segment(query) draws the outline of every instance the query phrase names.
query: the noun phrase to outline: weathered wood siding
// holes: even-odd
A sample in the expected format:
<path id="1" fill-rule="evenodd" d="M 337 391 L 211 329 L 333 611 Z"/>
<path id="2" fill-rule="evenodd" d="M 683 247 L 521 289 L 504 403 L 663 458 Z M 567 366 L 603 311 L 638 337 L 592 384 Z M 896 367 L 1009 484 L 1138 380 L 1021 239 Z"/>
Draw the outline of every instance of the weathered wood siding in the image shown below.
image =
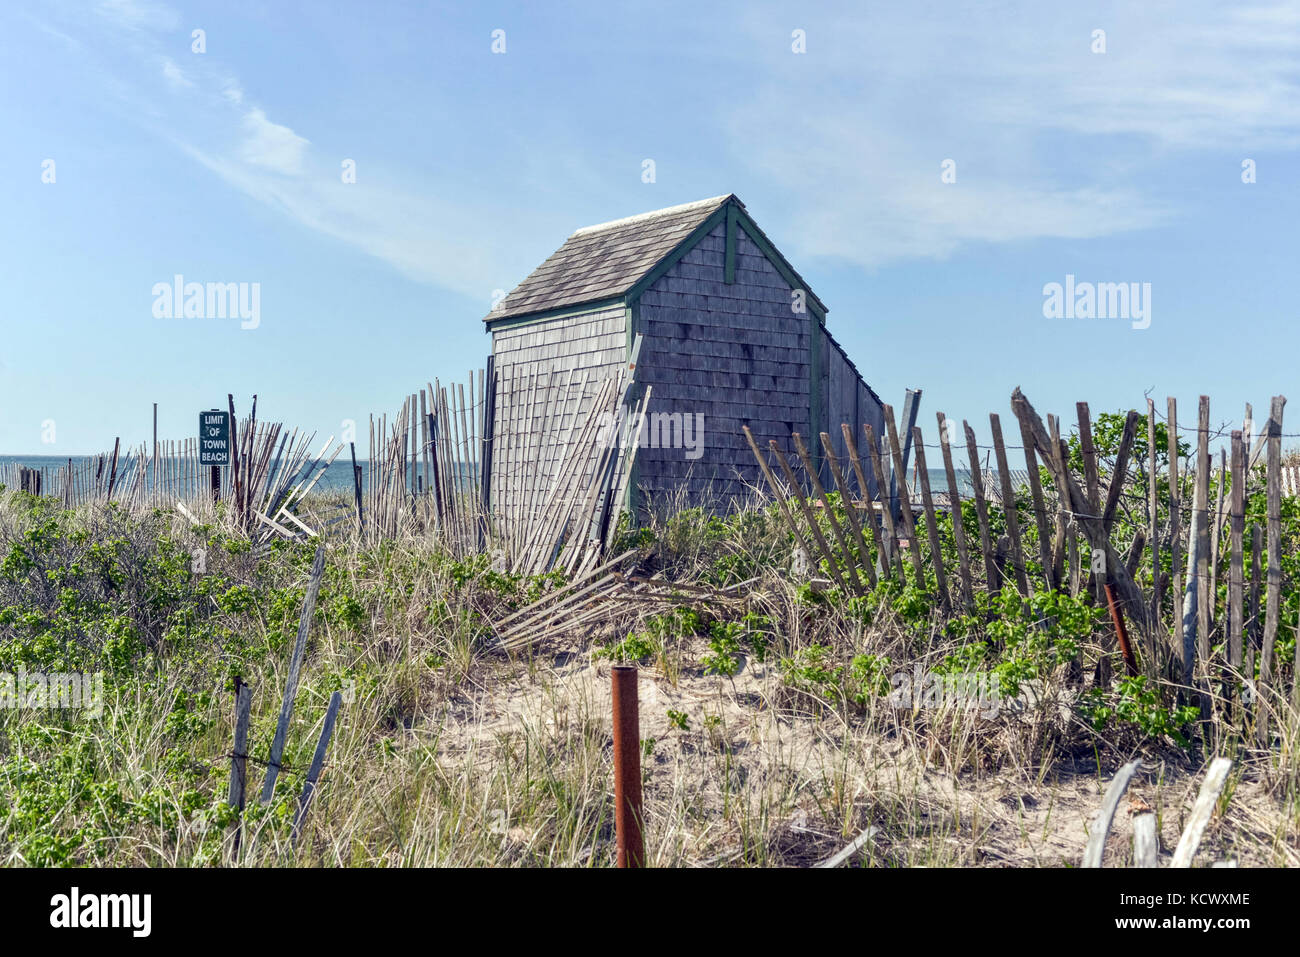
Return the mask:
<path id="1" fill-rule="evenodd" d="M 863 428 L 864 423 L 871 425 L 877 436 L 881 436 L 884 423 L 882 407 L 878 399 L 866 384 L 847 355 L 830 334 L 823 329 L 823 338 L 826 375 L 824 379 L 826 420 L 823 428 L 831 435 L 836 453 L 840 458 L 851 491 L 858 494 L 857 483 L 847 459 L 848 455 L 840 423 L 850 423 L 859 454 L 864 458 L 863 469 L 875 493 L 875 485 Z M 822 478 L 827 479 L 826 470 L 822 468 Z"/>
<path id="2" fill-rule="evenodd" d="M 534 490 L 545 485 L 559 463 L 576 416 L 587 414 L 601 381 L 624 367 L 626 359 L 626 331 L 625 306 L 620 306 L 492 331 L 497 380 L 491 495 L 493 509 L 512 509 L 519 501 L 532 499 Z"/>
<path id="3" fill-rule="evenodd" d="M 644 335 L 638 379 L 653 386 L 650 428 L 654 415 L 703 416 L 703 455 L 691 460 L 684 448 L 655 448 L 643 441 L 638 457 L 635 479 L 647 506 L 681 489 L 690 502 L 726 512 L 750 494 L 745 482 L 763 488 L 763 480 L 740 428 L 747 423 L 763 448 L 774 437 L 788 450 L 791 431 L 807 433 L 810 419 L 810 312 L 794 313 L 790 286 L 747 235 L 738 228 L 734 283 L 725 283 L 726 226 L 721 223 L 640 296 L 635 331 Z"/>

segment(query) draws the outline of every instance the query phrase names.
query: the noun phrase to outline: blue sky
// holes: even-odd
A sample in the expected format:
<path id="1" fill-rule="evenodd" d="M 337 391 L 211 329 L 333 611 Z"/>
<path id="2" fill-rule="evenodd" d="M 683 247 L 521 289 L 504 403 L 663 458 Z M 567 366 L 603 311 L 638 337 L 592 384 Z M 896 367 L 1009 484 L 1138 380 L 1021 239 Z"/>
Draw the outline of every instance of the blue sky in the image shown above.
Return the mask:
<path id="1" fill-rule="evenodd" d="M 923 388 L 922 425 L 940 408 L 987 433 L 987 412 L 1009 414 L 1008 395 L 1019 384 L 1040 409 L 1071 415 L 1078 399 L 1100 412 L 1176 394 L 1185 420 L 1207 392 L 1216 425 L 1291 389 L 1297 357 L 1300 190 L 1300 4 L 894 4 L 711 3 L 419 4 L 60 2 L 0 8 L 0 453 L 77 455 L 148 438 L 155 401 L 163 437 L 191 436 L 196 413 L 234 394 L 241 413 L 256 391 L 261 415 L 329 435 L 373 412 L 395 411 L 404 394 L 482 366 L 490 344 L 480 324 L 496 289 L 510 289 L 578 227 L 734 191 L 829 308 L 828 325 L 881 396 L 899 406 L 905 386 Z M 1043 287 L 1070 274 L 1080 281 L 1151 283 L 1151 326 L 1139 330 L 1123 319 L 1045 319 Z M 260 283 L 260 323 L 155 317 L 153 286 L 180 273 L 192 281 Z M 940 181 L 944 160 L 956 162 L 956 183 Z M 356 161 L 356 183 L 341 182 L 345 159 Z M 492 53 L 493 30 L 505 30 L 505 54 Z M 643 160 L 655 160 L 655 183 L 642 182 Z M 1242 183 L 1244 160 L 1255 161 L 1256 183 Z M 804 31 L 806 53 L 793 52 L 793 30 Z M 55 442 L 41 441 L 45 421 L 55 422 Z"/>

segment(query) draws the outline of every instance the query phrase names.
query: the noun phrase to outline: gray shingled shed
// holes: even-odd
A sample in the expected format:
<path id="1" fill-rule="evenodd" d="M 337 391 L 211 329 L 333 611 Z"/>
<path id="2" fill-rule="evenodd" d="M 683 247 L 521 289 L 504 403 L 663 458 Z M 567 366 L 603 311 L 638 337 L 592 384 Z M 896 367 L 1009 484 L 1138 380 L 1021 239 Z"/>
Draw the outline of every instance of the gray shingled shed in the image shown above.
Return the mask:
<path id="1" fill-rule="evenodd" d="M 723 513 L 734 507 L 763 481 L 740 427 L 748 424 L 762 446 L 773 437 L 787 450 L 792 431 L 813 437 L 826 430 L 844 454 L 840 422 L 850 423 L 861 443 L 862 425 L 882 426 L 881 402 L 825 327 L 826 307 L 765 235 L 736 196 L 727 195 L 579 229 L 485 316 L 498 380 L 517 381 L 522 371 L 532 383 L 527 401 L 544 405 L 546 429 L 564 429 L 589 401 L 571 383 L 615 372 L 628 364 L 636 335 L 642 338 L 636 381 L 652 386 L 650 416 L 684 429 L 681 443 L 657 441 L 663 434 L 643 436 L 630 486 L 633 507 L 650 506 L 677 492 L 688 502 Z M 491 494 L 494 504 L 512 498 L 533 469 L 553 467 L 554 461 L 511 461 L 497 455 L 492 463 Z M 508 417 L 500 391 L 495 401 L 498 426 Z"/>

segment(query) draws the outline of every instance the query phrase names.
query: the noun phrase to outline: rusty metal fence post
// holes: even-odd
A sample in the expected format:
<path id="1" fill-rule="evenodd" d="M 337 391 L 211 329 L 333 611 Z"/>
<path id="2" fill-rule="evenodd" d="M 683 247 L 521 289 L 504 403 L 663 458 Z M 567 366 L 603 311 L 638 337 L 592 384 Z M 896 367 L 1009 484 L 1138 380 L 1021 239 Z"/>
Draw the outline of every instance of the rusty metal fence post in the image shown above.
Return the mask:
<path id="1" fill-rule="evenodd" d="M 617 866 L 621 868 L 636 868 L 644 865 L 638 693 L 638 669 L 634 666 L 613 666 L 611 675 L 612 693 L 615 789 L 615 819 L 617 843 Z"/>

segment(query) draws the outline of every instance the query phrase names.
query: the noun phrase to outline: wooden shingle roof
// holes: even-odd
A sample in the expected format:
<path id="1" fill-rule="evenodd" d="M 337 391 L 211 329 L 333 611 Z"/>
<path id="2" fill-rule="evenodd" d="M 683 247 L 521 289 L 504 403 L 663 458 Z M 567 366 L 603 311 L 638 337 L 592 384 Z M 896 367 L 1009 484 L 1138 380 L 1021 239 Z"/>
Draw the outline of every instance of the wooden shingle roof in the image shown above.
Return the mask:
<path id="1" fill-rule="evenodd" d="M 579 229 L 499 303 L 483 321 L 493 321 L 622 296 L 730 199 L 743 209 L 743 202 L 729 194 Z"/>

